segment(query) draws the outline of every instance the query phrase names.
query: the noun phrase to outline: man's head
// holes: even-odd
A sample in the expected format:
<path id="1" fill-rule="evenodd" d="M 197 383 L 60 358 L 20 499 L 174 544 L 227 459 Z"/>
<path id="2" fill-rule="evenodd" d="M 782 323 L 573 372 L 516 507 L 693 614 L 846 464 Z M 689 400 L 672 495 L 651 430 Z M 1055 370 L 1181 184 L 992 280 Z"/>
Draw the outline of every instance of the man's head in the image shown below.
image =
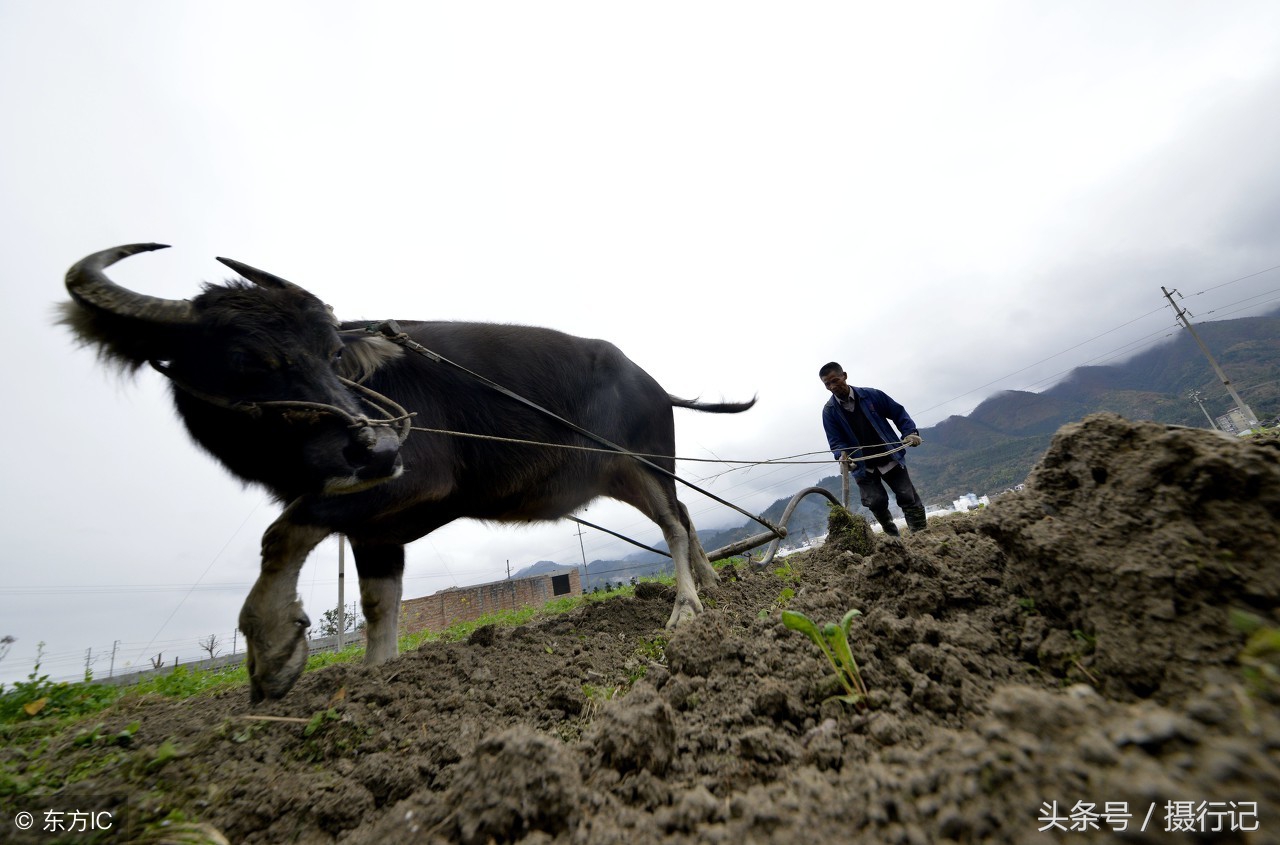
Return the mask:
<path id="1" fill-rule="evenodd" d="M 839 363 L 833 361 L 826 364 L 820 369 L 819 374 L 825 388 L 839 398 L 843 399 L 848 397 L 850 390 L 847 380 L 847 374 Z"/>

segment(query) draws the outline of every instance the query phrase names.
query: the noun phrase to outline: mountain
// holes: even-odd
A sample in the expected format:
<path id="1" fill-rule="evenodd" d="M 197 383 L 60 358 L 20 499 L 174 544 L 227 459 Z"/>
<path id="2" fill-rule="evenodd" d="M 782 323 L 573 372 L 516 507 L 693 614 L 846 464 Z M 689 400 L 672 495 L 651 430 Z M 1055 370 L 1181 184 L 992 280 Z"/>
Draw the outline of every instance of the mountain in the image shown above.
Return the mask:
<path id="1" fill-rule="evenodd" d="M 1005 391 L 988 398 L 966 417 L 954 416 L 920 432 L 927 446 L 913 451 L 909 459 L 913 478 L 926 501 L 946 503 L 966 493 L 996 494 L 1021 482 L 1060 426 L 1096 412 L 1109 411 L 1127 418 L 1198 427 L 1209 425 L 1204 412 L 1188 395 L 1199 390 L 1208 412 L 1216 418 L 1235 404 L 1190 334 L 1182 331 L 1173 341 L 1150 349 L 1119 365 L 1075 368 L 1061 383 L 1041 393 Z M 1268 316 L 1202 323 L 1195 328 L 1243 397 L 1264 422 L 1280 414 L 1280 311 Z"/>
<path id="2" fill-rule="evenodd" d="M 571 565 L 560 564 L 552 561 L 543 560 L 522 568 L 515 573 L 513 577 L 522 578 L 551 573 L 556 573 L 566 569 L 570 569 L 575 568 Z"/>
<path id="3" fill-rule="evenodd" d="M 548 561 L 542 561 L 519 570 L 513 574 L 514 579 L 543 574 L 566 572 L 577 569 L 586 590 L 591 590 L 630 583 L 634 579 L 669 573 L 672 569 L 671 560 L 667 557 L 644 552 L 621 560 L 596 560 L 587 564 L 585 571 L 582 565 L 560 564 Z"/>
<path id="4" fill-rule="evenodd" d="M 1193 338 L 1183 330 L 1174 339 L 1116 365 L 1077 367 L 1060 383 L 1041 393 L 1005 390 L 986 399 L 967 416 L 953 416 L 920 432 L 925 445 L 910 452 L 909 464 L 915 485 L 927 503 L 945 506 L 966 493 L 992 496 L 1021 484 L 1060 426 L 1097 412 L 1113 412 L 1125 418 L 1207 428 L 1206 412 L 1217 418 L 1235 404 Z M 1194 328 L 1231 380 L 1237 391 L 1264 423 L 1280 416 L 1280 312 L 1266 316 L 1200 323 Z M 594 561 L 587 567 L 590 584 L 625 583 L 631 578 L 671 569 L 669 558 L 641 551 L 620 561 Z M 825 498 L 809 495 L 799 503 L 788 524 L 789 537 L 797 540 L 826 533 L 827 505 Z M 710 550 L 761 532 L 761 527 L 748 520 L 738 527 L 698 531 L 703 546 Z M 776 501 L 761 515 L 777 522 L 790 496 Z M 841 479 L 833 474 L 815 484 L 840 496 Z M 1189 396 L 1192 391 L 1200 392 L 1204 411 Z M 541 562 L 517 574 L 535 574 L 533 568 L 553 563 Z M 858 511 L 856 486 L 853 491 L 854 511 Z"/>

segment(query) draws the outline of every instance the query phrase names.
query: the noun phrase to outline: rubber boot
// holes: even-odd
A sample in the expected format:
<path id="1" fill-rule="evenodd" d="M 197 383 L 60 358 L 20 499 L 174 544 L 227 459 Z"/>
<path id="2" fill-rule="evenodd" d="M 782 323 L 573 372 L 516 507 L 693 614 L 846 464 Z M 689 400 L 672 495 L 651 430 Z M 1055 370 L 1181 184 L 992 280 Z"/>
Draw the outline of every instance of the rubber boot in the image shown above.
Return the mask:
<path id="1" fill-rule="evenodd" d="M 884 530 L 884 532 L 887 536 L 900 537 L 900 532 L 890 512 L 886 510 L 875 512 L 873 514 Z"/>
<path id="2" fill-rule="evenodd" d="M 907 523 L 907 526 L 913 533 L 925 530 L 927 526 L 926 512 L 924 507 L 911 507 L 902 509 Z"/>

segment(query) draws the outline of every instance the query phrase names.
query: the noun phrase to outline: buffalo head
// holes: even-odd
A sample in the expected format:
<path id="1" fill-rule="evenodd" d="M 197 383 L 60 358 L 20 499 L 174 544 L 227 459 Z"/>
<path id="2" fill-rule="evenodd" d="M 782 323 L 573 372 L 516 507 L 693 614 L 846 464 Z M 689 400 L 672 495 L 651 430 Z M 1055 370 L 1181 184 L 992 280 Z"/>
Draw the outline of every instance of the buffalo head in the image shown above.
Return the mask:
<path id="1" fill-rule="evenodd" d="M 388 427 L 370 425 L 361 397 L 343 382 L 342 355 L 349 345 L 377 342 L 376 338 L 344 339 L 330 310 L 320 300 L 296 284 L 231 260 L 219 259 L 245 278 L 208 286 L 192 300 L 171 300 L 135 293 L 108 279 L 104 269 L 129 255 L 164 248 L 161 244 L 135 244 L 98 252 L 79 261 L 67 272 L 66 285 L 72 301 L 63 305 L 63 320 L 84 343 L 95 346 L 103 357 L 129 370 L 149 362 L 171 379 L 178 410 L 193 437 L 241 479 L 263 484 L 284 502 L 305 495 L 353 492 L 388 480 L 400 474 L 399 437 Z"/>

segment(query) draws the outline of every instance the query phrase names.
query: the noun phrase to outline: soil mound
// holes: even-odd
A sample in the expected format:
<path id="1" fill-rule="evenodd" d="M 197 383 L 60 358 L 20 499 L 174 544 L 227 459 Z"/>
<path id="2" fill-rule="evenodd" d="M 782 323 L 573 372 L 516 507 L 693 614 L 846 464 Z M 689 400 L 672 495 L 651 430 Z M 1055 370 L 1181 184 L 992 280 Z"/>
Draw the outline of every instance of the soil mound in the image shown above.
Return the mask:
<path id="1" fill-rule="evenodd" d="M 1249 440 L 1098 415 L 1061 429 L 1022 492 L 1003 496 L 984 511 L 932 520 L 929 529 L 897 543 L 877 537 L 865 554 L 841 549 L 841 536 L 762 572 L 726 570 L 723 584 L 705 594 L 706 613 L 672 633 L 663 629 L 674 591 L 658 586 L 515 629 L 485 629 L 465 643 L 432 643 L 381 668 L 337 667 L 306 675 L 287 699 L 251 712 L 243 690 L 182 702 L 133 700 L 101 715 L 103 737 L 139 722 L 130 746 L 105 748 L 65 738 L 49 749 L 12 746 L 3 753 L 12 771 L 54 760 L 71 775 L 57 793 L 22 795 L 26 803 L 113 802 L 136 826 L 172 811 L 203 824 L 202 840 L 247 843 L 656 843 L 841 841 L 861 843 L 1165 841 L 1280 842 L 1280 617 L 1280 440 Z M 779 623 L 781 609 L 798 611 L 819 624 L 837 621 L 852 607 L 851 645 L 870 695 L 861 707 L 843 703 L 830 665 L 814 643 Z"/>

